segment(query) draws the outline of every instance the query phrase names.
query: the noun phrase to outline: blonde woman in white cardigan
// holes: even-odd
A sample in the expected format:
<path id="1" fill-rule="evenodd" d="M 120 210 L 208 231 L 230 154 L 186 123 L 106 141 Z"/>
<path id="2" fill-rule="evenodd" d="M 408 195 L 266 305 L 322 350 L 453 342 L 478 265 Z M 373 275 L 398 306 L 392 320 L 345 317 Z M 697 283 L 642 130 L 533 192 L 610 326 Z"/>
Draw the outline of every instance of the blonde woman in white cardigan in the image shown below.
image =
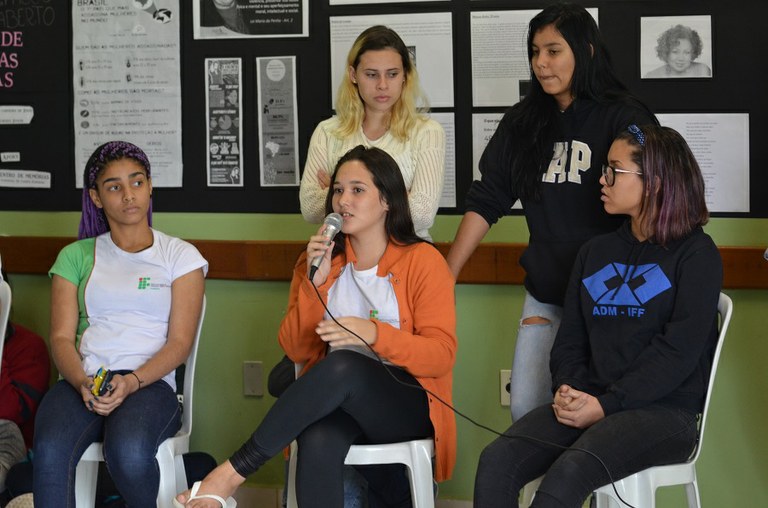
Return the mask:
<path id="1" fill-rule="evenodd" d="M 318 223 L 323 221 L 330 172 L 341 156 L 357 145 L 380 148 L 393 157 L 400 168 L 408 191 L 410 211 L 417 234 L 430 241 L 429 231 L 437 211 L 444 181 L 445 134 L 441 125 L 427 116 L 427 101 L 419 86 L 417 71 L 408 49 L 395 31 L 383 26 L 372 26 L 359 35 L 348 54 L 345 75 L 339 88 L 336 106 L 337 115 L 319 123 L 311 139 L 300 188 L 301 211 L 307 222 Z"/>

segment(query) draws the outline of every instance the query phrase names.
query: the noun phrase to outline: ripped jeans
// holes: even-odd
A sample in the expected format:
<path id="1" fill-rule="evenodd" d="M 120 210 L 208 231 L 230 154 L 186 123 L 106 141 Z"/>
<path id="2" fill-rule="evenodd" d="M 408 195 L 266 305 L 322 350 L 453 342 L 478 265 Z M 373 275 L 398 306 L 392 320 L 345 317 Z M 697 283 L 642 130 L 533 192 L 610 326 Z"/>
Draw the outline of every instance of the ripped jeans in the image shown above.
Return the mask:
<path id="1" fill-rule="evenodd" d="M 552 402 L 551 375 L 549 366 L 550 352 L 562 318 L 563 310 L 561 306 L 539 302 L 531 294 L 526 292 L 516 343 L 511 372 L 510 396 L 512 420 L 516 421 L 536 407 Z M 523 324 L 523 320 L 530 317 L 539 317 L 550 321 L 545 324 Z"/>

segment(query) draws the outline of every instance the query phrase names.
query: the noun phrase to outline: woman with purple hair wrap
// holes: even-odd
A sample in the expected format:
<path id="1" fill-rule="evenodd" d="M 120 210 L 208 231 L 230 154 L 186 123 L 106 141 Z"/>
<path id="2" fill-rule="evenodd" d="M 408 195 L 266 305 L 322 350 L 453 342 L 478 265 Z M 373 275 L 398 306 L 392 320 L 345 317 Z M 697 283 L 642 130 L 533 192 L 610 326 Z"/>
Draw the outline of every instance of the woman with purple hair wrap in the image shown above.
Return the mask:
<path id="1" fill-rule="evenodd" d="M 63 248 L 49 273 L 52 279 L 50 346 L 60 378 L 41 402 L 35 429 L 33 490 L 36 507 L 75 506 L 75 467 L 89 444 L 102 440 L 106 465 L 119 492 L 129 507 L 155 507 L 160 475 L 155 457 L 159 443 L 179 430 L 181 410 L 176 398 L 175 369 L 188 358 L 202 307 L 207 262 L 191 244 L 151 228 L 152 189 L 149 159 L 139 147 L 125 141 L 111 141 L 96 148 L 84 170 L 82 212 L 78 241 Z M 94 376 L 102 366 L 113 374 L 102 391 L 94 390 Z"/>
<path id="2" fill-rule="evenodd" d="M 145 169 L 147 179 L 151 181 L 151 172 L 149 160 L 143 150 L 131 143 L 120 141 L 112 141 L 102 145 L 95 150 L 86 164 L 83 181 L 82 206 L 82 214 L 79 228 L 78 239 L 91 238 L 109 231 L 109 226 L 103 209 L 97 206 L 90 197 L 90 189 L 96 189 L 96 178 L 108 163 L 122 159 L 132 159 Z M 152 226 L 152 203 L 150 199 L 147 217 L 149 226 Z"/>

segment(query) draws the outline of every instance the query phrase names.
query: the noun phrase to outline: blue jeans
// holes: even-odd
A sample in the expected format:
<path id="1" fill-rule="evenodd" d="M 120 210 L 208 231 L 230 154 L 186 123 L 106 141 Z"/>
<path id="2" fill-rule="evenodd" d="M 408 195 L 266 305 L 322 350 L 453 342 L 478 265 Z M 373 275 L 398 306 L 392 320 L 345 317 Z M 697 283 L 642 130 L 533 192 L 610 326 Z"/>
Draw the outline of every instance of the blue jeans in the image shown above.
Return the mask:
<path id="1" fill-rule="evenodd" d="M 560 508 L 567 507 L 578 508 L 594 489 L 652 466 L 685 461 L 693 449 L 697 434 L 697 416 L 682 409 L 655 405 L 619 412 L 606 417 L 584 430 L 560 424 L 555 418 L 551 406 L 547 404 L 532 411 L 511 426 L 505 433 L 487 446 L 481 454 L 475 480 L 474 508 L 503 508 L 517 507 L 519 492 L 525 484 L 541 475 L 545 475 L 532 504 L 535 507 Z M 557 445 L 555 446 L 527 440 L 526 436 Z M 582 450 L 592 452 L 604 462 L 605 468 L 595 457 Z"/>
<path id="2" fill-rule="evenodd" d="M 533 296 L 526 292 L 516 343 L 511 372 L 510 393 L 510 408 L 513 421 L 517 421 L 534 408 L 553 401 L 551 372 L 549 366 L 550 352 L 562 319 L 563 307 L 539 302 Z M 550 324 L 522 324 L 524 319 L 537 316 L 549 320 Z"/>
<path id="3" fill-rule="evenodd" d="M 128 396 L 121 405 L 106 417 L 87 411 L 79 392 L 62 379 L 52 387 L 41 402 L 36 419 L 34 439 L 33 480 L 34 501 L 37 508 L 75 508 L 75 471 L 80 458 L 91 442 L 103 441 L 105 461 L 115 485 L 130 508 L 155 507 L 159 483 L 159 471 L 155 456 L 160 443 L 177 432 L 181 425 L 181 409 L 172 388 L 162 380 L 151 384 Z"/>

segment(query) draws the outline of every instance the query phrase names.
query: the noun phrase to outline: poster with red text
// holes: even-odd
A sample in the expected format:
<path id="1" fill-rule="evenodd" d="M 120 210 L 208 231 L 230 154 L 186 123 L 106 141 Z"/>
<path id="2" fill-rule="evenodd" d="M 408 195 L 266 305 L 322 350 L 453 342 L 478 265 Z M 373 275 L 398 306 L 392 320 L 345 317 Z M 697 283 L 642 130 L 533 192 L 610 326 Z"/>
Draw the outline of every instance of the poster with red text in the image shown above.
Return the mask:
<path id="1" fill-rule="evenodd" d="M 59 77 L 67 74 L 66 42 L 67 38 L 67 10 L 65 2 L 57 2 L 28 0 L 24 2 L 0 1 L 0 188 L 14 188 L 14 192 L 5 192 L 1 202 L 3 209 L 28 208 L 32 202 L 42 201 L 42 208 L 50 204 L 45 200 L 40 200 L 40 196 L 50 192 L 54 171 L 68 161 L 70 144 L 66 142 L 69 136 L 66 107 L 62 110 L 59 104 L 66 104 L 68 95 Z M 48 145 L 45 150 L 41 150 L 45 136 L 56 133 L 64 143 L 54 146 Z"/>

